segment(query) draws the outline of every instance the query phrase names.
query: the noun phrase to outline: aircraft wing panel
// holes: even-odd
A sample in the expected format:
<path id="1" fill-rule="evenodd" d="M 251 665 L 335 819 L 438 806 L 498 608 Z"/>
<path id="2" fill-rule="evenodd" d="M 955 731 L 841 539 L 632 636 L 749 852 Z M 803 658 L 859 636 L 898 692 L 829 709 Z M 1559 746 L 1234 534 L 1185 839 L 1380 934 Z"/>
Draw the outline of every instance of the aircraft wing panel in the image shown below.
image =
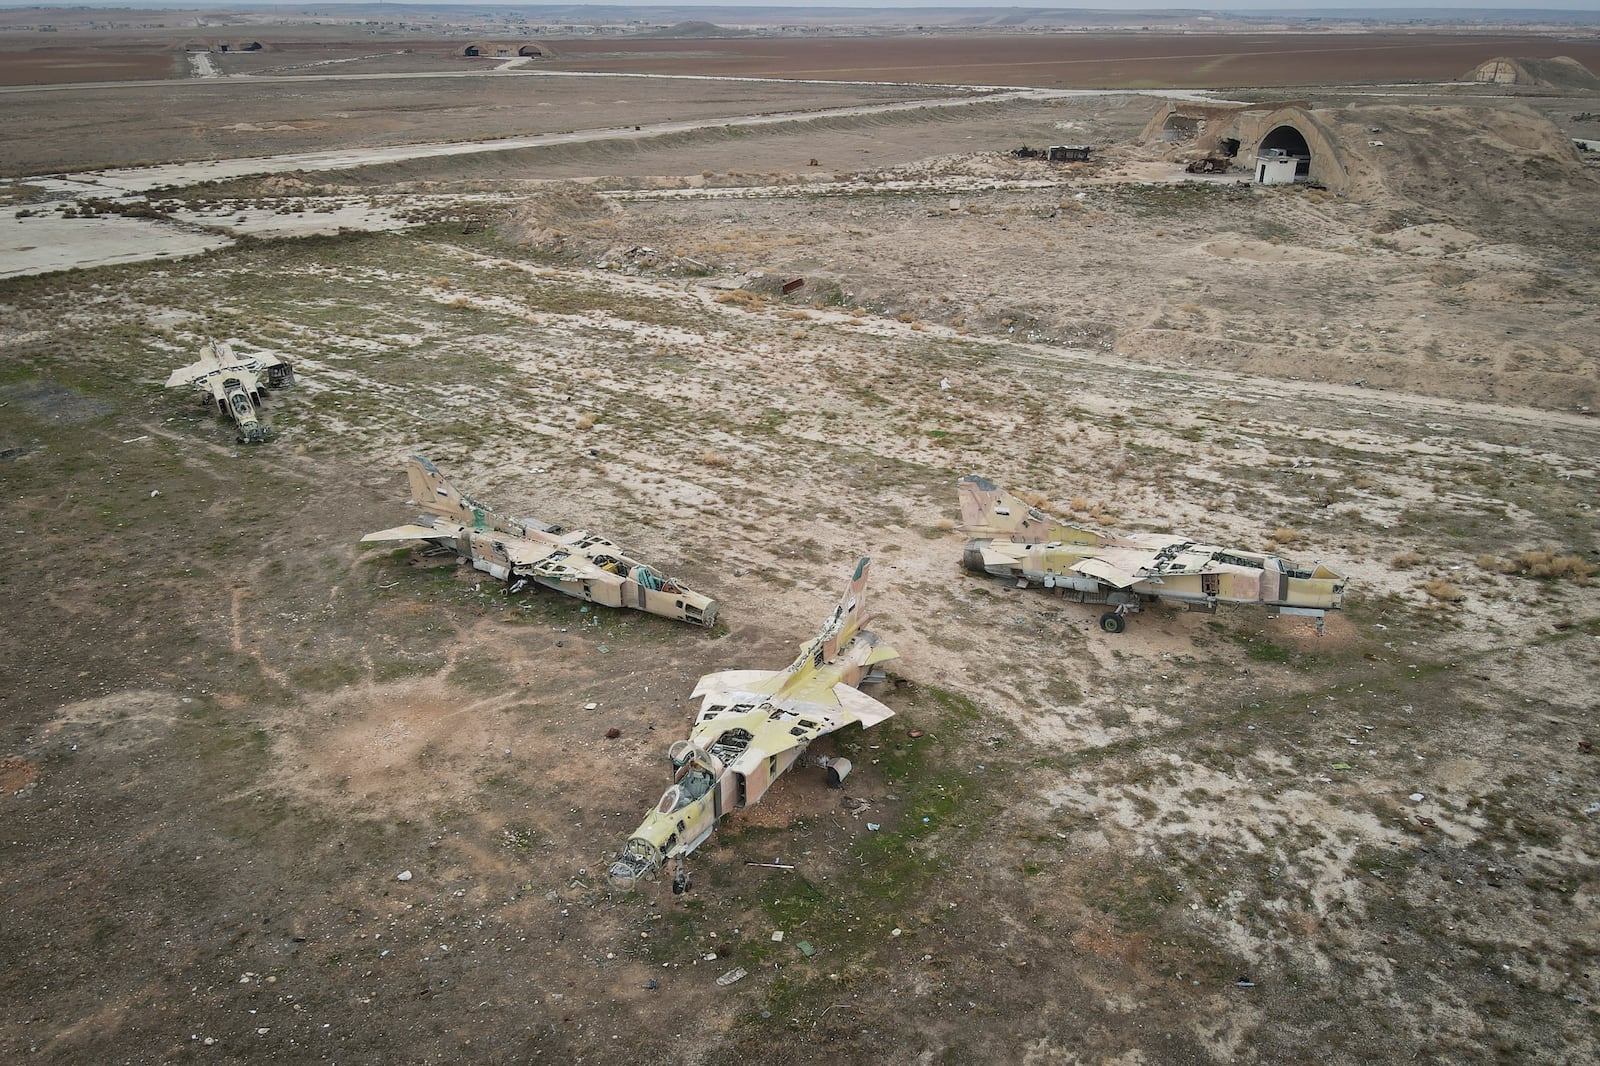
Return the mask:
<path id="1" fill-rule="evenodd" d="M 166 382 L 166 388 L 175 388 L 191 385 L 209 373 L 218 369 L 215 363 L 203 360 L 173 371 Z"/>
<path id="2" fill-rule="evenodd" d="M 1137 577 L 1101 558 L 1096 557 L 1083 560 L 1070 568 L 1074 572 L 1090 577 L 1116 588 L 1126 588 L 1137 582 Z"/>
<path id="3" fill-rule="evenodd" d="M 533 566 L 547 559 L 557 550 L 556 546 L 535 542 L 508 539 L 500 543 L 509 561 L 518 566 Z M 586 572 L 591 568 L 582 560 L 570 556 L 560 561 L 584 577 L 591 576 Z"/>
<path id="4" fill-rule="evenodd" d="M 783 671 L 718 671 L 717 674 L 706 674 L 694 684 L 694 691 L 690 695 L 691 700 L 727 691 L 748 691 L 754 693 L 764 687 L 778 692 L 778 683 Z M 770 681 L 770 685 L 762 684 Z"/>
<path id="5" fill-rule="evenodd" d="M 1009 568 L 1018 566 L 1023 557 L 1023 553 L 1020 546 L 1003 543 L 986 545 L 981 549 L 982 563 L 987 568 L 996 567 Z"/>
<path id="6" fill-rule="evenodd" d="M 782 696 L 773 701 L 774 705 L 782 710 L 805 718 L 818 720 L 827 726 L 816 735 L 825 735 L 851 724 L 859 723 L 866 727 L 877 725 L 895 714 L 892 709 L 848 684 L 841 682 L 832 687 L 808 691 L 796 696 Z"/>
<path id="7" fill-rule="evenodd" d="M 368 534 L 361 538 L 360 543 L 365 544 L 390 543 L 418 540 L 440 541 L 456 539 L 454 529 L 408 524 Z"/>
<path id="8" fill-rule="evenodd" d="M 757 701 L 771 695 L 782 683 L 783 671 L 736 670 L 713 673 L 701 676 L 690 698 L 711 698 L 720 700 L 729 696 L 748 696 Z"/>
<path id="9" fill-rule="evenodd" d="M 838 700 L 843 714 L 847 720 L 840 725 L 854 722 L 861 724 L 864 728 L 874 726 L 894 715 L 894 711 L 886 705 L 851 686 L 841 683 L 835 686 L 833 691 Z"/>

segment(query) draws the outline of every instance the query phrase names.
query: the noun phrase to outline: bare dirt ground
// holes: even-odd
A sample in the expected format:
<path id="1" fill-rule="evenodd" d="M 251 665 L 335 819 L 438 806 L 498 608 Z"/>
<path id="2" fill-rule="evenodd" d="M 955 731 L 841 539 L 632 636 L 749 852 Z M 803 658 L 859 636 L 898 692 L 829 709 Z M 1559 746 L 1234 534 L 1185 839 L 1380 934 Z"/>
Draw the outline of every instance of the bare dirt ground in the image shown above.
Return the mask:
<path id="1" fill-rule="evenodd" d="M 0 467 L 12 553 L 0 589 L 20 614 L 0 635 L 0 1052 L 8 1061 L 785 1062 L 1581 1062 L 1597 1058 L 1594 694 L 1600 667 L 1600 595 L 1591 583 L 1600 427 L 1592 416 L 1595 178 L 1531 111 L 1379 102 L 1341 119 L 1388 142 L 1351 195 L 1174 181 L 1174 163 L 1132 140 L 1158 103 L 1126 95 L 872 116 L 249 180 L 130 198 L 203 233 L 317 215 L 325 202 L 440 218 L 399 231 L 240 241 L 199 256 L 0 281 Z M 805 770 L 723 825 L 695 861 L 694 891 L 610 892 L 599 874 L 666 782 L 665 747 L 687 731 L 693 680 L 710 669 L 780 667 L 817 625 L 861 553 L 873 555 L 876 627 L 904 656 L 880 694 L 897 718 L 827 741 L 859 766 L 841 796 Z M 1089 609 L 962 574 L 953 481 L 975 471 L 1037 495 L 1047 510 L 1109 528 L 1173 530 L 1326 562 L 1353 575 L 1349 602 L 1326 632 L 1248 611 L 1144 613 L 1111 638 Z M 510 512 L 603 531 L 722 600 L 724 623 L 710 633 L 547 596 L 507 597 L 480 573 L 410 551 L 360 551 L 359 535 L 411 518 L 400 461 L 420 451 L 471 493 Z M 247 450 L 195 400 L 159 386 L 207 335 L 293 358 L 302 383 L 268 403 L 277 440 Z M 1049 167 L 1002 149 L 1082 140 L 1101 146 L 1096 164 Z M 806 86 L 772 96 L 798 108 L 825 98 Z"/>

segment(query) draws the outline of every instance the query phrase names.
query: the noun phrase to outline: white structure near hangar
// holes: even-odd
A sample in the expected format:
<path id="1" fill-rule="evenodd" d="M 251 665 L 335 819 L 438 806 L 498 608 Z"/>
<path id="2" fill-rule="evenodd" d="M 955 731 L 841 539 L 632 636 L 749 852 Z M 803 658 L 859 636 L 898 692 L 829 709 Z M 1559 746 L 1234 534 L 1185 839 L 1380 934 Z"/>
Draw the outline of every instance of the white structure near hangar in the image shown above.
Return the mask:
<path id="1" fill-rule="evenodd" d="M 1265 185 L 1294 184 L 1299 160 L 1282 149 L 1265 149 L 1256 156 L 1256 182 Z"/>

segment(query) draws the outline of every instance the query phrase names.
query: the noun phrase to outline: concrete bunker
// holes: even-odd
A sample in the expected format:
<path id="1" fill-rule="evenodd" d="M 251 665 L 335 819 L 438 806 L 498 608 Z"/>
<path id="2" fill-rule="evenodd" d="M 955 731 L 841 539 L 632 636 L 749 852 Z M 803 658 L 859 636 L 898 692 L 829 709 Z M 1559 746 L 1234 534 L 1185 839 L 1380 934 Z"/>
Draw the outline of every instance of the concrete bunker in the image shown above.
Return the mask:
<path id="1" fill-rule="evenodd" d="M 1273 184 L 1295 181 L 1316 183 L 1343 193 L 1351 181 L 1342 150 L 1335 142 L 1337 128 L 1330 113 L 1314 111 L 1302 100 L 1265 107 L 1254 105 L 1221 105 L 1183 101 L 1171 103 L 1148 122 L 1142 139 L 1146 142 L 1162 142 L 1174 145 L 1175 158 L 1198 174 L 1225 171 L 1231 161 L 1250 169 L 1254 180 L 1261 181 L 1261 160 L 1268 160 Z M 1293 159 L 1292 175 L 1288 173 L 1283 159 Z"/>
<path id="2" fill-rule="evenodd" d="M 464 44 L 456 50 L 455 55 L 461 58 L 494 58 L 498 59 L 519 58 L 542 58 L 549 54 L 549 50 L 541 43 L 526 41 L 487 41 L 479 40 Z"/>
<path id="3" fill-rule="evenodd" d="M 1294 179 L 1305 178 L 1310 174 L 1313 153 L 1305 135 L 1293 125 L 1285 124 L 1274 127 L 1261 140 L 1258 147 L 1258 158 L 1271 158 L 1275 160 L 1287 157 L 1295 160 Z"/>

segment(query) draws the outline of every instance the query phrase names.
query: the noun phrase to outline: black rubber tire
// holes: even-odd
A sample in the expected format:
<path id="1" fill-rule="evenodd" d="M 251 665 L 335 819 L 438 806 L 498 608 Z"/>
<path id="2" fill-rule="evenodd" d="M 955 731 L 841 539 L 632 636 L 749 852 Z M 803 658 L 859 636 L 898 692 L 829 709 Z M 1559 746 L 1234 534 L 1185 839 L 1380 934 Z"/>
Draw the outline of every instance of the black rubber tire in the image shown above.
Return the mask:
<path id="1" fill-rule="evenodd" d="M 1099 622 L 1100 626 L 1105 632 L 1115 634 L 1123 632 L 1126 628 L 1126 620 L 1123 615 L 1115 611 L 1110 611 L 1101 615 Z"/>

